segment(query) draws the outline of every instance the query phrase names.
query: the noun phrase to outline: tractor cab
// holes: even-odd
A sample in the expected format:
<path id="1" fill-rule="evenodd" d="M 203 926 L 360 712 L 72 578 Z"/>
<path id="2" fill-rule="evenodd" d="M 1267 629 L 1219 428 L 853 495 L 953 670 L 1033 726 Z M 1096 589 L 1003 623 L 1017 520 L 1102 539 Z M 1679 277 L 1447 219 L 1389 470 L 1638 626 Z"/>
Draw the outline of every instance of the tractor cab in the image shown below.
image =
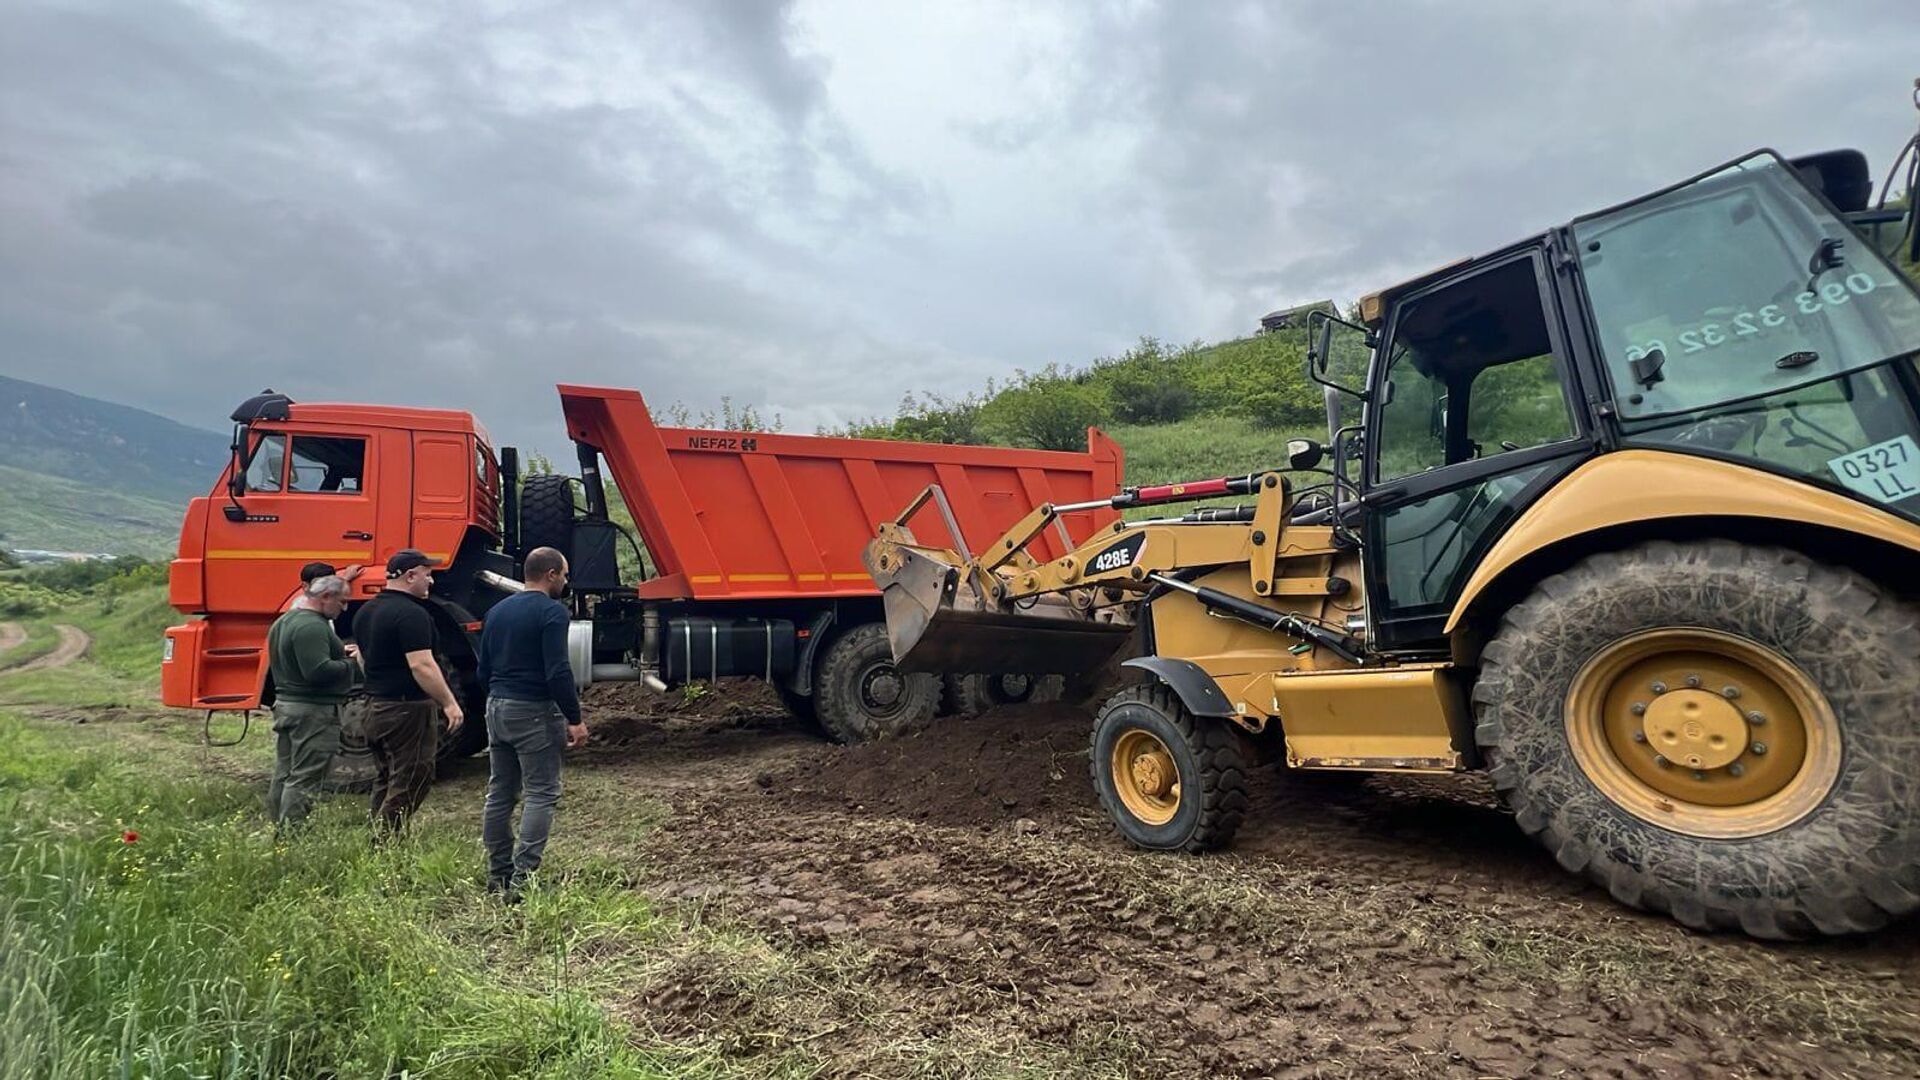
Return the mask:
<path id="1" fill-rule="evenodd" d="M 297 595 L 301 567 L 312 562 L 374 568 L 354 584 L 353 600 L 365 600 L 384 586 L 378 568 L 392 552 L 409 546 L 427 552 L 437 566 L 436 593 L 458 604 L 470 593 L 473 568 L 512 569 L 495 550 L 500 536 L 499 471 L 487 433 L 470 414 L 452 410 L 298 403 L 270 390 L 244 401 L 230 416 L 234 424 L 230 461 L 208 494 L 191 500 L 183 522 L 177 557 L 170 563 L 169 602 L 184 614 L 208 616 L 168 630 L 163 698 L 169 706 L 241 710 L 259 705 L 265 670 L 264 629 Z"/>
<path id="2" fill-rule="evenodd" d="M 1371 645 L 1380 651 L 1444 651 L 1457 604 L 1492 546 L 1523 512 L 1598 454 L 1635 449 L 1699 456 L 1807 483 L 1909 521 L 1920 520 L 1920 368 L 1920 301 L 1911 282 L 1848 223 L 1864 203 L 1852 187 L 1810 188 L 1823 173 L 1761 151 L 1682 183 L 1365 299 L 1359 325 L 1323 313 L 1311 371 L 1328 390 L 1337 466 L 1357 490 L 1357 527 L 1367 570 Z M 1365 423 L 1340 431 L 1341 409 L 1357 402 Z M 1827 179 L 1854 174 L 1827 164 Z"/>

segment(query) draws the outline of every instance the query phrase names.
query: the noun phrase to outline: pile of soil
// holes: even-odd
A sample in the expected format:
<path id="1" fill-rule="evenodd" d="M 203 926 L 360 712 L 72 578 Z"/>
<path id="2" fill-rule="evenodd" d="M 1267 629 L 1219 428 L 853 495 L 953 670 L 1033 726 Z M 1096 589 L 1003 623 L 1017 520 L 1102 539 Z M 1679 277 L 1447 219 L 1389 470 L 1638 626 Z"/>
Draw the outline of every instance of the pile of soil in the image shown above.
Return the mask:
<path id="1" fill-rule="evenodd" d="M 758 775 L 754 780 L 774 801 L 800 809 L 828 806 L 940 825 L 976 825 L 1052 816 L 1094 806 L 1087 760 L 1091 719 L 1086 711 L 1060 703 L 998 710 L 976 717 L 945 717 L 924 731 L 908 737 L 848 747 L 821 746 L 790 765 Z"/>

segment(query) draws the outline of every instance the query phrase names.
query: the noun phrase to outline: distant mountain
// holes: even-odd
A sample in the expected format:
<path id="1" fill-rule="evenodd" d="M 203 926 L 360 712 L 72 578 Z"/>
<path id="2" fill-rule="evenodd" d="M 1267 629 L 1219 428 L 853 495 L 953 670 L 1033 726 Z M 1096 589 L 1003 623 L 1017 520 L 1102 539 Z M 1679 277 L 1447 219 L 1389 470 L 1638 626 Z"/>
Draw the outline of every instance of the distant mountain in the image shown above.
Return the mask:
<path id="1" fill-rule="evenodd" d="M 0 375 L 0 544 L 6 547 L 158 555 L 171 548 L 186 498 L 205 493 L 228 454 L 225 435 L 190 427 L 152 413 Z"/>

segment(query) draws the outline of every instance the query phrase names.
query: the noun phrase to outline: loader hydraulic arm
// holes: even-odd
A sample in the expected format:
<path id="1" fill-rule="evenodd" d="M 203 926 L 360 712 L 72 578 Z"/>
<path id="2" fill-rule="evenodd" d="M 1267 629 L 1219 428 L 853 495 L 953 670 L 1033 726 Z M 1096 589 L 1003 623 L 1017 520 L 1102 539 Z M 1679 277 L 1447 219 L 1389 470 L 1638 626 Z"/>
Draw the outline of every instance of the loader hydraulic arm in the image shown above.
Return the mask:
<path id="1" fill-rule="evenodd" d="M 1357 647 L 1343 635 L 1265 604 L 1189 583 L 1188 577 L 1236 565 L 1248 567 L 1250 591 L 1259 597 L 1290 598 L 1329 591 L 1328 578 L 1277 577 L 1281 559 L 1330 561 L 1333 548 L 1328 529 L 1306 528 L 1282 542 L 1290 489 L 1278 473 L 1131 489 L 1097 502 L 1038 506 L 978 555 L 919 545 L 906 521 L 930 502 L 940 504 L 939 492 L 924 492 L 895 521 L 882 523 L 864 558 L 882 592 L 896 660 L 946 665 L 949 671 L 996 670 L 994 666 L 1030 662 L 1034 671 L 1078 670 L 1132 626 L 1138 601 L 1166 587 L 1191 595 L 1209 613 L 1246 622 L 1326 649 L 1349 662 L 1359 663 Z M 1116 523 L 1060 557 L 1043 563 L 1028 553 L 1028 545 L 1062 514 L 1097 507 L 1161 505 L 1250 492 L 1256 496 L 1251 510 L 1179 520 Z M 935 646 L 920 648 L 935 621 L 947 629 Z M 1025 649 L 1005 644 L 1023 639 Z M 1050 664 L 1027 658 L 1045 655 Z"/>

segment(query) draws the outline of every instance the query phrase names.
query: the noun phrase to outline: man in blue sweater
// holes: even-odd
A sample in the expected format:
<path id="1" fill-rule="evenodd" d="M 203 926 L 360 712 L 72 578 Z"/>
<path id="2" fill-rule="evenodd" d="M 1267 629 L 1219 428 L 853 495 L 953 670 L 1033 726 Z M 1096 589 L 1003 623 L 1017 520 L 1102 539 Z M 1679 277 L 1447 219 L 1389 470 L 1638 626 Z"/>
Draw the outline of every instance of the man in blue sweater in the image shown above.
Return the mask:
<path id="1" fill-rule="evenodd" d="M 523 883 L 540 865 L 561 790 L 560 776 L 563 750 L 577 748 L 588 739 L 566 650 L 570 613 L 558 600 L 568 586 L 568 560 L 555 548 L 541 547 L 528 552 L 523 562 L 525 589 L 488 609 L 480 639 L 478 676 L 488 690 L 486 713 L 491 773 L 483 817 L 483 840 L 488 853 L 488 889 L 515 900 Z M 524 788 L 525 799 L 516 846 L 511 817 Z"/>

